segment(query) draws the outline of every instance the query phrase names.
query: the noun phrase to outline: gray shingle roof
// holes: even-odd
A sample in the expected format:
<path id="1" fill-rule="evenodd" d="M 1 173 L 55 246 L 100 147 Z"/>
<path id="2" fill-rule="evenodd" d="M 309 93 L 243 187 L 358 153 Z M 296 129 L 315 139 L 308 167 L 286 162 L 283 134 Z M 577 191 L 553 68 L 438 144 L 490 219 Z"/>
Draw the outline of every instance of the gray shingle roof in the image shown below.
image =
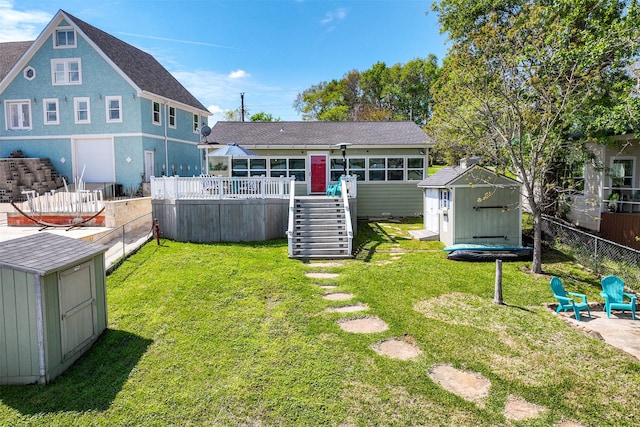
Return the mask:
<path id="1" fill-rule="evenodd" d="M 0 267 L 9 268 L 44 275 L 78 263 L 104 252 L 109 248 L 106 246 L 45 232 L 7 241 L 0 242 Z"/>
<path id="2" fill-rule="evenodd" d="M 439 169 L 437 172 L 418 183 L 418 187 L 434 187 L 441 188 L 459 176 L 464 172 L 468 170 L 459 166 L 450 166 Z"/>
<path id="3" fill-rule="evenodd" d="M 139 87 L 145 91 L 174 100 L 201 110 L 208 110 L 151 55 L 83 21 L 68 13 L 62 12 L 75 24 Z"/>
<path id="4" fill-rule="evenodd" d="M 12 42 L 0 43 L 0 82 L 7 75 L 12 68 L 24 54 L 33 43 L 33 41 L 24 41 L 22 42 Z"/>
<path id="5" fill-rule="evenodd" d="M 394 122 L 226 122 L 222 121 L 215 124 L 207 141 L 225 144 L 234 142 L 244 146 L 267 146 L 271 147 L 284 146 L 330 146 L 342 143 L 350 143 L 354 145 L 396 145 L 421 146 L 434 144 L 430 137 L 418 126 L 411 121 Z"/>

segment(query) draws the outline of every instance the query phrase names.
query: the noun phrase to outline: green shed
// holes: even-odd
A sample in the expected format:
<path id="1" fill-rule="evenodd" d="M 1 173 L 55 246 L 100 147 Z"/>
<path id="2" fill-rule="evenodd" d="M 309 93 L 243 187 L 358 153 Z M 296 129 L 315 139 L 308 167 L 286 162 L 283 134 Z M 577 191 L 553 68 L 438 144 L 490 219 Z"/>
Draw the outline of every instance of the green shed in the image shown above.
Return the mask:
<path id="1" fill-rule="evenodd" d="M 15 384 L 48 383 L 63 372 L 87 350 L 107 327 L 106 280 L 104 254 L 108 247 L 46 232 L 0 243 L 0 384 Z"/>

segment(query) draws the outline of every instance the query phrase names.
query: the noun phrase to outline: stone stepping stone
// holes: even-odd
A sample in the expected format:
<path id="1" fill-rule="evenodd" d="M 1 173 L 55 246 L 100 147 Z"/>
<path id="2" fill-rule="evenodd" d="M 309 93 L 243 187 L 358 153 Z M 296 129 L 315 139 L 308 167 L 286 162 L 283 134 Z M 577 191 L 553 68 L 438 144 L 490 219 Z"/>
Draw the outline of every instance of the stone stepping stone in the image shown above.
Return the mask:
<path id="1" fill-rule="evenodd" d="M 330 293 L 332 294 L 327 294 L 323 296 L 323 299 L 333 301 L 341 301 L 348 300 L 354 297 L 353 296 L 353 295 L 349 293 Z"/>
<path id="2" fill-rule="evenodd" d="M 433 366 L 429 373 L 431 379 L 445 389 L 467 400 L 476 404 L 480 407 L 484 407 L 484 399 L 488 397 L 491 384 L 489 380 L 480 374 L 457 369 L 449 365 L 438 364 Z"/>
<path id="3" fill-rule="evenodd" d="M 342 263 L 336 262 L 313 262 L 315 263 L 311 263 L 307 264 L 308 267 L 319 268 L 338 267 L 342 267 L 343 265 Z"/>
<path id="4" fill-rule="evenodd" d="M 373 333 L 380 332 L 384 331 L 388 329 L 388 325 L 383 321 L 377 317 L 368 317 L 366 318 L 352 319 L 348 320 L 338 321 L 339 325 L 343 330 L 347 332 L 360 333 Z"/>
<path id="5" fill-rule="evenodd" d="M 516 397 L 510 394 L 505 405 L 504 414 L 507 419 L 515 420 L 518 421 L 537 417 L 541 412 L 545 411 L 545 408 Z"/>
<path id="6" fill-rule="evenodd" d="M 306 276 L 310 278 L 317 279 L 331 279 L 339 277 L 339 274 L 335 273 L 320 273 L 322 272 L 315 273 L 311 272 L 313 273 L 305 273 Z"/>
<path id="7" fill-rule="evenodd" d="M 419 356 L 423 352 L 414 344 L 403 339 L 393 338 L 374 345 L 373 350 L 378 354 L 395 359 L 404 360 L 409 360 Z"/>
<path id="8" fill-rule="evenodd" d="M 326 309 L 327 313 L 328 312 L 347 313 L 354 312 L 364 311 L 369 309 L 368 305 L 364 304 L 354 304 L 356 305 L 352 305 L 340 307 L 331 307 Z"/>
<path id="9" fill-rule="evenodd" d="M 322 286 L 319 287 L 326 290 L 332 290 L 337 288 L 337 286 L 331 285 L 324 285 Z"/>

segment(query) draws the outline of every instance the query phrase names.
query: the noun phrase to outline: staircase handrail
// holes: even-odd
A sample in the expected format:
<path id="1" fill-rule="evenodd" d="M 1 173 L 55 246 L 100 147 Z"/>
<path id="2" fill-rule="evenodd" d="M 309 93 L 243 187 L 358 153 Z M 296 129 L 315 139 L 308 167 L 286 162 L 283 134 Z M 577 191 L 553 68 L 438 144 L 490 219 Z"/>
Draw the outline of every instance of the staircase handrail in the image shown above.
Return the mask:
<path id="1" fill-rule="evenodd" d="M 286 232 L 288 239 L 288 251 L 289 257 L 293 257 L 293 246 L 295 215 L 295 176 L 291 181 L 290 185 L 289 200 L 289 209 L 288 228 Z"/>
<path id="2" fill-rule="evenodd" d="M 348 240 L 348 254 L 352 254 L 353 229 L 351 219 L 350 209 L 349 202 L 349 197 L 347 189 L 348 184 L 345 180 L 341 180 L 341 192 L 343 200 L 344 211 L 345 215 L 345 221 L 346 233 Z"/>

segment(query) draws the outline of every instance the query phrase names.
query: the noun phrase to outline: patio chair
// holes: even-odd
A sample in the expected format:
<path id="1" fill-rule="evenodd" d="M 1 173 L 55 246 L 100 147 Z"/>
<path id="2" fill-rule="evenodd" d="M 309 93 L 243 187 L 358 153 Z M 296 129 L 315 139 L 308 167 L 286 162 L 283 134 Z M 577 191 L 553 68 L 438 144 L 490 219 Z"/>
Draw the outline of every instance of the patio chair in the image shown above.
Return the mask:
<path id="1" fill-rule="evenodd" d="M 609 318 L 612 310 L 620 310 L 623 312 L 627 310 L 631 311 L 632 319 L 635 320 L 636 302 L 636 296 L 624 292 L 624 281 L 620 278 L 611 274 L 601 279 L 601 284 L 604 291 L 599 294 L 605 299 L 605 309 Z M 625 297 L 628 298 L 629 302 L 625 302 Z"/>
<path id="2" fill-rule="evenodd" d="M 331 197 L 336 196 L 341 196 L 341 188 L 342 178 L 341 176 L 336 184 L 330 184 L 327 186 L 326 195 Z"/>
<path id="3" fill-rule="evenodd" d="M 580 311 L 587 311 L 590 318 L 591 316 L 586 295 L 578 293 L 566 292 L 563 287 L 561 279 L 557 277 L 553 277 L 550 282 L 550 286 L 555 297 L 558 301 L 558 306 L 555 313 L 559 313 L 561 310 L 565 312 L 568 310 L 573 310 L 577 321 L 581 321 L 580 315 Z M 577 302 L 571 297 L 576 297 L 581 299 L 581 301 Z"/>

